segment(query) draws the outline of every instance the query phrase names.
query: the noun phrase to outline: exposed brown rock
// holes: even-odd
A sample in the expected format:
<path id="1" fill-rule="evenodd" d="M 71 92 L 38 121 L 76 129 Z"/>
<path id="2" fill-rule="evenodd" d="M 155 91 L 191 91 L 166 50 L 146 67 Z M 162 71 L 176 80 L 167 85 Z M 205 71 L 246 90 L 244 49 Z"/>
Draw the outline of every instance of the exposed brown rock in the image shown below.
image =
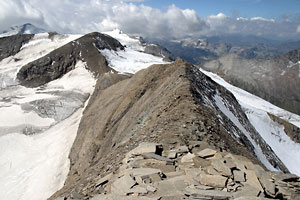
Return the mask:
<path id="1" fill-rule="evenodd" d="M 213 157 L 216 153 L 216 151 L 208 148 L 206 149 L 205 149 L 197 153 L 198 156 L 202 158 L 204 158 Z"/>
<path id="2" fill-rule="evenodd" d="M 235 54 L 228 54 L 212 61 L 207 62 L 200 67 L 202 67 L 208 70 L 215 71 L 222 75 L 223 78 L 234 85 L 260 97 L 282 108 L 294 113 L 300 114 L 300 88 L 296 86 L 300 85 L 299 72 L 299 50 L 293 50 L 285 54 L 269 59 L 247 59 Z"/>
<path id="3" fill-rule="evenodd" d="M 276 116 L 271 114 L 272 113 L 268 113 L 269 117 L 275 122 L 279 123 L 279 124 L 284 126 L 284 130 L 285 132 L 294 142 L 299 143 L 300 143 L 300 128 L 299 128 L 296 126 L 292 124 L 285 120 L 281 119 L 280 118 Z"/>
<path id="4" fill-rule="evenodd" d="M 80 60 L 87 63 L 87 67 L 96 77 L 104 73 L 114 71 L 107 65 L 106 60 L 101 54 L 98 50 L 105 49 L 117 50 L 117 48 L 123 49 L 124 48 L 118 41 L 111 37 L 107 35 L 100 34 L 95 32 L 86 35 L 63 46 L 51 52 L 43 57 L 36 60 L 22 67 L 18 72 L 17 77 L 21 84 L 28 87 L 36 87 L 44 84 L 61 77 L 68 72 L 75 68 L 76 63 Z"/>
<path id="5" fill-rule="evenodd" d="M 175 151 L 177 155 L 171 159 L 173 168 L 179 172 L 196 166 L 203 167 L 203 180 L 209 181 L 225 189 L 227 177 L 222 176 L 219 172 L 214 176 L 206 174 L 205 167 L 215 160 L 222 158 L 224 163 L 226 156 L 214 149 L 246 156 L 241 159 L 235 154 L 227 167 L 231 168 L 235 164 L 239 168 L 251 169 L 250 163 L 260 163 L 254 155 L 251 145 L 246 147 L 245 144 L 249 144 L 245 138 L 242 142 L 231 137 L 233 124 L 220 122 L 217 116 L 222 114 L 216 109 L 213 98 L 216 91 L 227 101 L 232 103 L 236 113 L 248 130 L 256 133 L 238 104 L 233 95 L 204 75 L 195 67 L 183 61 L 179 60 L 174 63 L 166 65 L 155 65 L 140 71 L 130 78 L 120 81 L 116 78 L 115 84 L 102 88 L 100 82 L 104 79 L 99 79 L 97 85 L 99 89 L 95 91 L 85 111 L 70 155 L 71 167 L 69 175 L 63 188 L 55 194 L 53 198 L 61 196 L 70 197 L 70 193 L 74 188 L 81 194 L 93 196 L 104 191 L 109 192 L 111 184 L 116 178 L 104 185 L 96 187 L 95 182 L 110 173 L 121 175 L 118 171 L 124 173 L 127 168 L 135 168 L 139 170 L 144 167 L 150 169 L 158 169 L 168 162 L 161 157 L 164 151 Z M 131 174 L 133 180 L 142 178 L 141 184 L 156 184 L 156 194 L 166 194 L 165 190 L 172 185 L 170 189 L 180 196 L 184 194 L 184 188 L 178 189 L 177 183 L 182 187 L 187 184 L 186 175 L 175 175 L 173 170 L 162 167 L 161 173 L 155 173 L 137 176 Z M 201 160 L 194 149 L 212 147 L 209 159 Z M 192 158 L 193 162 L 183 163 L 178 162 L 189 152 L 195 152 L 196 157 Z M 189 141 L 201 141 L 198 145 L 189 144 Z M 146 145 L 151 144 L 149 148 L 139 148 L 140 144 Z M 156 156 L 143 156 L 144 153 L 156 154 Z M 162 172 L 173 173 L 169 178 Z M 150 160 L 148 164 L 140 160 Z M 213 178 L 218 177 L 218 182 Z M 148 149 L 147 151 L 137 149 Z M 201 180 L 200 175 L 197 180 Z"/>
<path id="6" fill-rule="evenodd" d="M 234 179 L 222 176 L 215 170 L 216 175 L 210 175 L 205 172 L 210 168 L 213 168 L 214 162 L 219 161 L 223 164 L 224 158 L 216 158 L 213 162 L 209 162 L 208 166 L 202 168 L 198 168 L 188 162 L 181 162 L 186 155 L 182 155 L 170 165 L 176 166 L 180 162 L 183 169 L 177 168 L 177 172 L 167 172 L 165 175 L 162 171 L 163 166 L 168 166 L 167 162 L 154 160 L 162 163 L 157 168 L 133 167 L 132 163 L 139 161 L 145 165 L 152 163 L 154 159 L 150 158 L 137 156 L 127 162 L 124 162 L 116 174 L 110 174 L 103 178 L 96 183 L 102 187 L 105 184 L 107 189 L 94 195 L 92 199 L 96 200 L 100 200 L 104 199 L 108 200 L 131 199 L 151 200 L 166 199 L 205 199 L 209 200 L 216 199 L 222 200 L 241 199 L 255 199 L 287 199 L 295 200 L 297 193 L 290 185 L 282 183 L 278 185 L 282 180 L 289 181 L 295 185 L 300 182 L 292 175 L 283 176 L 275 172 L 272 172 L 273 176 L 260 167 L 253 164 L 252 162 L 248 161 L 247 165 L 257 169 L 246 171 L 248 179 L 245 183 L 244 172 L 235 170 L 233 171 Z M 142 147 L 147 147 L 151 151 L 155 151 L 154 147 L 158 145 L 154 143 L 140 143 L 142 144 L 127 153 L 127 157 L 134 152 L 138 152 L 142 149 L 147 149 Z M 245 163 L 245 157 L 237 156 L 223 152 L 226 159 L 235 158 L 235 161 L 240 160 Z M 77 199 L 85 199 L 88 197 L 73 191 L 71 197 Z M 270 177 L 278 177 L 273 181 L 277 184 L 268 183 Z M 258 179 L 262 187 L 259 186 Z M 215 153 L 220 155 L 220 152 Z M 295 187 L 300 188 L 300 185 Z"/>
<path id="7" fill-rule="evenodd" d="M 224 188 L 226 186 L 226 182 L 228 178 L 220 175 L 213 175 L 201 174 L 199 177 L 201 185 L 202 184 L 208 186 L 210 186 L 218 188 Z"/>

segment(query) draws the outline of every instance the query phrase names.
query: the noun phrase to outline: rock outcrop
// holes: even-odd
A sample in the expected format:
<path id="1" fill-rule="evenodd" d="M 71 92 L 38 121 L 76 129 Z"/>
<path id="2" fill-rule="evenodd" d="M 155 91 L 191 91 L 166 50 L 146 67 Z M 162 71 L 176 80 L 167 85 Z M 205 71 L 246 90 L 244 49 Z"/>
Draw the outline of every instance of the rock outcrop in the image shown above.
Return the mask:
<path id="1" fill-rule="evenodd" d="M 29 42 L 34 36 L 34 34 L 24 34 L 22 35 L 15 35 L 8 37 L 4 37 L 0 38 L 0 61 L 7 57 L 12 56 L 18 53 L 23 45 Z"/>
<path id="2" fill-rule="evenodd" d="M 83 189 L 98 191 L 92 197 L 86 194 L 73 191 L 70 195 L 72 199 L 113 200 L 117 200 L 121 199 L 134 200 L 191 199 L 213 200 L 212 199 L 228 200 L 233 199 L 237 200 L 272 199 L 299 199 L 300 193 L 300 179 L 296 175 L 277 172 L 270 172 L 266 171 L 259 165 L 254 164 L 247 158 L 226 152 L 219 152 L 213 149 L 206 142 L 190 141 L 188 146 L 182 146 L 168 150 L 168 146 L 163 145 L 156 143 L 140 143 L 137 147 L 126 154 L 119 169 L 115 173 L 110 173 L 102 177 L 97 178 L 94 184 L 86 184 Z M 56 199 L 65 199 L 65 195 Z"/>
<path id="3" fill-rule="evenodd" d="M 110 36 L 95 32 L 86 35 L 63 46 L 53 51 L 45 56 L 30 63 L 22 67 L 18 73 L 17 77 L 21 84 L 28 87 L 35 87 L 40 86 L 51 81 L 61 77 L 65 74 L 73 69 L 78 61 L 80 60 L 87 63 L 89 70 L 93 72 L 95 76 L 108 72 L 115 71 L 107 66 L 106 59 L 101 54 L 98 50 L 106 49 L 115 50 L 124 48 L 119 42 Z"/>
<path id="4" fill-rule="evenodd" d="M 282 108 L 294 113 L 299 114 L 300 112 L 300 90 L 298 86 L 300 83 L 300 63 L 299 50 L 295 50 L 286 54 L 275 57 L 271 59 L 246 59 L 234 54 L 230 54 L 219 58 L 215 60 L 207 62 L 200 66 L 204 68 L 204 69 L 216 72 L 234 85 L 260 97 Z"/>
<path id="5" fill-rule="evenodd" d="M 142 199 L 160 198 L 165 199 L 173 199 L 185 196 L 194 199 L 205 197 L 212 200 L 215 195 L 220 199 L 233 198 L 231 191 L 238 191 L 241 182 L 246 182 L 250 185 L 248 189 L 252 191 L 252 187 L 257 187 L 257 196 L 265 192 L 264 187 L 268 187 L 267 191 L 275 197 L 279 194 L 275 188 L 275 194 L 268 182 L 263 187 L 255 175 L 257 170 L 266 171 L 254 153 L 254 147 L 242 131 L 223 114 L 216 104 L 215 95 L 222 96 L 224 103 L 236 117 L 243 129 L 249 132 L 261 146 L 270 163 L 283 171 L 288 172 L 285 167 L 268 146 L 262 140 L 252 126 L 232 94 L 203 74 L 195 66 L 178 59 L 175 63 L 164 65 L 154 65 L 137 73 L 130 78 L 118 74 L 98 79 L 97 88 L 91 98 L 82 118 L 77 135 L 70 154 L 71 168 L 64 187 L 50 199 L 61 197 L 68 199 L 88 199 L 96 195 L 100 198 L 116 194 L 115 200 L 121 195 L 125 199 L 138 198 L 127 195 L 143 195 L 152 194 L 148 197 L 138 197 Z M 231 154 L 243 155 L 252 166 L 236 167 Z M 198 177 L 199 184 L 194 183 L 192 177 Z M 185 181 L 187 176 L 191 178 L 188 186 Z"/>
<path id="6" fill-rule="evenodd" d="M 165 48 L 159 45 L 155 44 L 153 44 L 143 43 L 144 49 L 145 47 L 144 52 L 152 55 L 162 57 L 167 61 L 173 61 L 175 60 L 175 56 Z"/>

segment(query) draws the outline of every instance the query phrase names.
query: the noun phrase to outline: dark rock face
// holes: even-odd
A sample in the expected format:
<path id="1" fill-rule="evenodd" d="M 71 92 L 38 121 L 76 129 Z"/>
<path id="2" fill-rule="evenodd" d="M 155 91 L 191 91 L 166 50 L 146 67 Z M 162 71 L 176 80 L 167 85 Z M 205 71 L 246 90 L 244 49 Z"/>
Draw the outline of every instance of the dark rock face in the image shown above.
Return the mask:
<path id="1" fill-rule="evenodd" d="M 145 47 L 144 52 L 152 55 L 162 57 L 166 59 L 166 60 L 173 61 L 175 60 L 175 56 L 169 51 L 165 48 L 159 45 L 153 44 L 149 44 L 145 43 L 144 45 Z"/>
<path id="2" fill-rule="evenodd" d="M 299 143 L 300 143 L 300 128 L 299 128 L 296 126 L 292 124 L 287 121 L 280 119 L 280 118 L 273 115 L 269 113 L 268 114 L 269 116 L 273 121 L 278 123 L 279 124 L 284 126 L 284 130 L 287 134 L 294 142 Z"/>
<path id="3" fill-rule="evenodd" d="M 233 54 L 224 56 L 216 60 L 205 63 L 201 67 L 211 71 L 214 71 L 220 74 L 228 81 L 234 85 L 250 92 L 265 99 L 266 100 L 282 108 L 294 113 L 300 114 L 300 89 L 298 86 L 300 83 L 300 75 L 299 52 L 297 49 L 286 54 L 278 56 L 272 59 L 245 59 Z"/>
<path id="4" fill-rule="evenodd" d="M 218 85 L 203 74 L 195 67 L 188 63 L 179 60 L 174 63 L 166 65 L 154 65 L 137 73 L 128 79 L 122 80 L 126 77 L 102 77 L 97 81 L 98 88 L 94 93 L 85 111 L 79 127 L 78 133 L 70 153 L 71 169 L 64 187 L 54 195 L 52 199 L 62 196 L 70 197 L 71 192 L 75 191 L 86 196 L 92 196 L 100 192 L 101 188 L 97 187 L 97 180 L 106 174 L 117 172 L 126 154 L 142 142 L 150 142 L 159 143 L 165 146 L 164 150 L 168 151 L 190 145 L 190 141 L 202 141 L 221 151 L 225 151 L 245 156 L 256 164 L 261 163 L 254 154 L 253 146 L 241 132 L 217 107 L 214 97 L 217 94 L 230 103 L 232 111 L 247 131 L 254 135 L 258 135 L 246 117 L 233 95 L 224 88 Z M 280 167 L 283 171 L 287 171 L 284 166 L 267 145 L 264 150 L 269 155 L 268 159 L 271 163 Z M 261 145 L 265 145 L 258 136 L 256 139 Z M 240 139 L 233 136 L 235 132 L 240 135 Z M 190 149 L 186 148 L 180 151 L 187 153 Z M 102 88 L 102 83 L 109 83 Z"/>
<path id="5" fill-rule="evenodd" d="M 17 35 L 6 37 L 0 38 L 0 61 L 7 57 L 12 56 L 18 53 L 23 45 L 26 43 L 27 43 L 32 39 L 34 35 L 32 34 L 26 34 L 22 35 Z"/>
<path id="6" fill-rule="evenodd" d="M 75 67 L 77 61 L 81 60 L 87 63 L 88 69 L 93 72 L 95 76 L 113 70 L 107 66 L 106 60 L 101 54 L 98 50 L 106 49 L 115 50 L 124 48 L 119 42 L 110 36 L 94 32 L 86 35 L 59 48 L 53 51 L 45 56 L 26 65 L 21 68 L 17 75 L 17 77 L 21 84 L 28 87 L 36 87 L 44 84 L 61 77 Z"/>

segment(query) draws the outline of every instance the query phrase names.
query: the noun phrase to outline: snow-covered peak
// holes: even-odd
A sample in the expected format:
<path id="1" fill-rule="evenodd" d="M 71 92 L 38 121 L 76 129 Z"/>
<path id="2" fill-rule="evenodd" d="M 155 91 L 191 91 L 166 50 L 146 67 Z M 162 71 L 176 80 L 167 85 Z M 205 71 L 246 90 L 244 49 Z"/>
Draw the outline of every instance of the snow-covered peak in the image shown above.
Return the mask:
<path id="1" fill-rule="evenodd" d="M 20 26 L 14 26 L 7 30 L 2 32 L 4 33 L 0 34 L 0 37 L 4 37 L 19 34 L 31 34 L 42 33 L 47 32 L 47 31 L 41 28 L 39 28 L 29 23 L 27 23 Z"/>
<path id="2" fill-rule="evenodd" d="M 128 35 L 117 29 L 110 32 L 103 32 L 108 35 L 116 39 L 123 45 L 125 45 L 125 50 L 114 51 L 106 49 L 100 51 L 106 58 L 108 62 L 110 67 L 114 69 L 120 73 L 135 73 L 140 70 L 145 68 L 153 64 L 162 64 L 166 63 L 162 57 L 151 55 L 143 52 L 145 48 L 140 41 L 138 37 L 133 37 Z"/>
<path id="3" fill-rule="evenodd" d="M 143 51 L 144 49 L 144 48 L 141 43 L 139 39 L 139 38 L 134 37 L 124 33 L 120 30 L 119 29 L 115 29 L 115 30 L 107 32 L 102 32 L 105 34 L 109 35 L 114 38 L 118 40 L 121 44 L 131 48 L 132 49 L 139 51 Z"/>

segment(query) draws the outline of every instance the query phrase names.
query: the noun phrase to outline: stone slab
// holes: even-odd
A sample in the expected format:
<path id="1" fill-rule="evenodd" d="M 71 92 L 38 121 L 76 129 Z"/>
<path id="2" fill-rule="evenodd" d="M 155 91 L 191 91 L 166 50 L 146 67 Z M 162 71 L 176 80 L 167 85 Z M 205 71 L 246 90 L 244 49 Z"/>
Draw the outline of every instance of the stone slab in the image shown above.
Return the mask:
<path id="1" fill-rule="evenodd" d="M 213 157 L 217 152 L 218 151 L 208 148 L 205 149 L 201 151 L 196 153 L 196 155 L 202 158 L 206 158 Z"/>

